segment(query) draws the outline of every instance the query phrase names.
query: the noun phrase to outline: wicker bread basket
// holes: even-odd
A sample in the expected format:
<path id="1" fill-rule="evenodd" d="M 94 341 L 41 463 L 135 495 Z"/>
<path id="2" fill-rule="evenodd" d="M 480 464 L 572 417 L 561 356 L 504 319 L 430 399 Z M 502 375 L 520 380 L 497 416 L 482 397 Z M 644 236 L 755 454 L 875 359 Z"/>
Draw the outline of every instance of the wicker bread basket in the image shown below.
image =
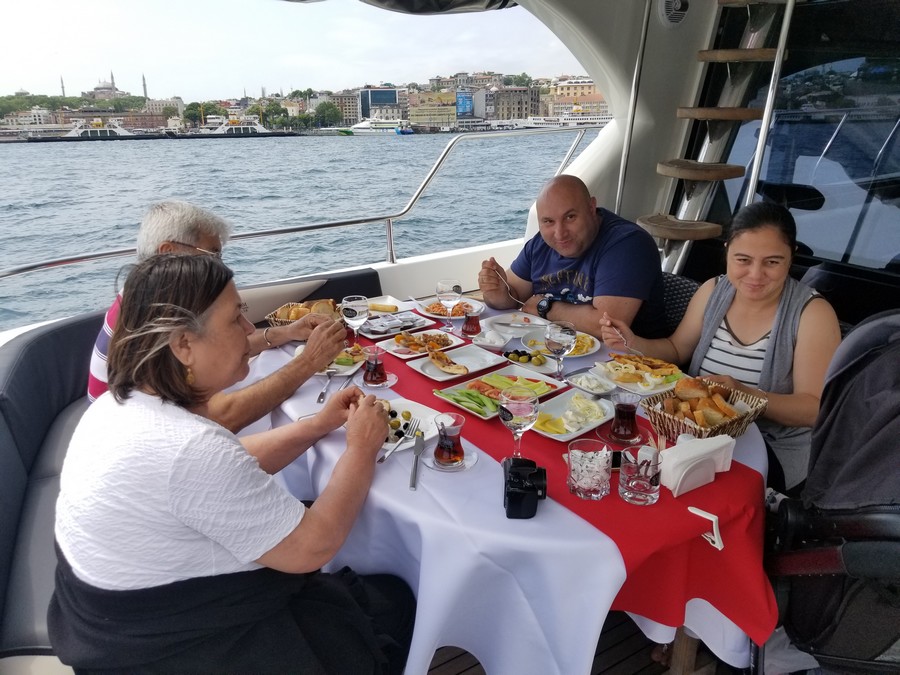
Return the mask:
<path id="1" fill-rule="evenodd" d="M 280 319 L 276 316 L 285 309 L 290 310 L 294 308 L 302 308 L 308 310 L 304 315 L 311 313 L 321 313 L 336 319 L 340 319 L 340 315 L 336 305 L 333 301 L 325 300 L 313 300 L 301 302 L 288 302 L 266 315 L 265 318 L 270 326 L 284 326 L 293 323 L 296 319 Z M 334 310 L 326 311 L 323 305 L 329 303 L 336 308 Z"/>
<path id="2" fill-rule="evenodd" d="M 732 405 L 742 402 L 750 408 L 748 412 L 710 427 L 701 427 L 694 423 L 686 420 L 679 419 L 663 410 L 661 404 L 664 399 L 676 397 L 671 390 L 643 398 L 640 404 L 655 431 L 674 443 L 680 434 L 689 433 L 698 438 L 705 438 L 723 434 L 736 437 L 744 433 L 750 424 L 764 412 L 767 406 L 766 399 L 718 385 L 722 389 L 728 389 L 727 402 Z M 713 383 L 703 380 L 708 386 Z"/>

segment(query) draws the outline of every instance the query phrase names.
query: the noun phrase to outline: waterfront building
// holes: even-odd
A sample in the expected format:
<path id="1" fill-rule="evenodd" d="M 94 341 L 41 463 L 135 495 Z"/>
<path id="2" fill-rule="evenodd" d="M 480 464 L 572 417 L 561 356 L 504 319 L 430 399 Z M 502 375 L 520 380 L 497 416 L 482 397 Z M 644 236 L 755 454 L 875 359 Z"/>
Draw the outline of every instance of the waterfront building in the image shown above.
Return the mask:
<path id="1" fill-rule="evenodd" d="M 535 87 L 495 87 L 493 93 L 494 119 L 524 119 L 538 114 L 540 107 L 540 90 Z"/>
<path id="2" fill-rule="evenodd" d="M 609 115 L 609 106 L 603 95 L 599 93 L 577 96 L 559 96 L 551 98 L 548 113 L 551 116 L 582 115 Z"/>
<path id="3" fill-rule="evenodd" d="M 342 114 L 341 126 L 352 126 L 360 121 L 359 112 L 359 97 L 356 91 L 345 90 L 345 91 L 331 95 L 330 100 L 341 110 Z"/>
<path id="4" fill-rule="evenodd" d="M 11 115 L 14 119 L 14 124 L 21 125 L 39 125 L 52 124 L 56 123 L 56 115 L 52 113 L 47 109 L 38 106 L 34 106 L 29 110 L 16 112 Z"/>
<path id="5" fill-rule="evenodd" d="M 409 106 L 409 93 L 406 88 L 384 87 L 373 87 L 365 86 L 358 91 L 358 108 L 357 112 L 359 119 L 374 118 L 388 119 L 374 113 L 373 108 L 391 109 L 391 119 L 404 119 Z M 401 117 L 395 117 L 398 113 Z"/>
<path id="6" fill-rule="evenodd" d="M 168 121 L 164 115 L 155 113 L 131 111 L 116 112 L 115 110 L 106 108 L 84 108 L 76 111 L 65 109 L 60 112 L 60 123 L 71 126 L 79 120 L 88 124 L 98 120 L 105 125 L 113 119 L 117 120 L 122 127 L 128 129 L 153 129 L 166 126 Z"/>
<path id="7" fill-rule="evenodd" d="M 166 99 L 148 99 L 145 104 L 144 111 L 149 113 L 162 115 L 165 108 L 175 108 L 179 116 L 183 116 L 185 105 L 181 97 L 176 96 Z"/>
<path id="8" fill-rule="evenodd" d="M 444 91 L 440 92 L 429 91 L 425 92 L 409 93 L 409 121 L 416 126 L 438 129 L 451 129 L 457 127 L 457 93 L 453 91 Z"/>
<path id="9" fill-rule="evenodd" d="M 594 82 L 591 78 L 585 77 L 575 77 L 577 78 L 560 79 L 550 85 L 550 95 L 558 97 L 579 98 L 594 95 L 598 93 Z"/>

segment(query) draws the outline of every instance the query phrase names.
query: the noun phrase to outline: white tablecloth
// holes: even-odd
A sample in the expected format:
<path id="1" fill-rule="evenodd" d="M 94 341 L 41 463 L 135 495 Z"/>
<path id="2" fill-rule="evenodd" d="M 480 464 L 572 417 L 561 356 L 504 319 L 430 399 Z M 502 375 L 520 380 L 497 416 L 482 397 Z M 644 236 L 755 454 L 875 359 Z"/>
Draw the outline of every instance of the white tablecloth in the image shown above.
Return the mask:
<path id="1" fill-rule="evenodd" d="M 393 573 L 407 580 L 419 599 L 416 626 L 406 672 L 410 675 L 426 673 L 436 648 L 453 645 L 471 652 L 491 675 L 531 673 L 571 675 L 590 672 L 596 644 L 608 611 L 627 575 L 621 556 L 613 540 L 551 499 L 540 502 L 535 519 L 507 520 L 502 504 L 503 479 L 501 465 L 484 452 L 470 470 L 453 474 L 439 473 L 420 464 L 418 490 L 407 489 L 412 458 L 408 450 L 399 452 L 379 467 L 364 508 L 349 537 L 329 569 L 349 565 L 361 573 Z M 704 600 L 689 601 L 685 626 L 704 641 L 720 658 L 740 668 L 748 664 L 749 642 L 745 634 Z M 286 488 L 299 498 L 314 498 L 327 482 L 345 443 L 342 429 L 329 435 L 280 474 Z M 304 385 L 270 417 L 274 427 L 317 409 L 314 400 L 324 380 L 317 377 Z M 764 447 L 755 425 L 737 441 L 734 458 L 764 474 L 767 468 Z M 287 361 L 292 355 L 291 347 L 264 352 L 252 364 L 251 379 L 262 377 Z M 637 616 L 633 617 L 648 637 L 659 642 L 672 641 L 676 629 Z M 592 364 L 601 354 L 567 362 L 567 370 Z M 390 365 L 401 377 L 414 371 L 392 361 Z M 390 399 L 397 395 L 387 389 L 378 395 Z M 255 429 L 266 428 L 271 420 L 263 419 Z M 464 442 L 467 452 L 476 448 L 468 440 Z"/>

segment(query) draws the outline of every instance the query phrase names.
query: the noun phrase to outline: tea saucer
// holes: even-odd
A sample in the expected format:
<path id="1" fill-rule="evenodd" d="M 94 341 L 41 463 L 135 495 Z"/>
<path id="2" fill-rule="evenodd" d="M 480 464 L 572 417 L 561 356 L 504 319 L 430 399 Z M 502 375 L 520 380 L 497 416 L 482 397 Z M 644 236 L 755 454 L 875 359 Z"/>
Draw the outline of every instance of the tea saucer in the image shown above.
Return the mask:
<path id="1" fill-rule="evenodd" d="M 476 463 L 478 459 L 478 452 L 471 450 L 466 450 L 464 462 L 455 466 L 445 467 L 435 462 L 433 455 L 422 456 L 421 459 L 426 466 L 436 471 L 446 473 L 452 473 L 464 471 L 468 469 Z"/>
<path id="2" fill-rule="evenodd" d="M 638 435 L 635 438 L 624 441 L 618 440 L 614 438 L 607 432 L 603 432 L 598 429 L 595 433 L 600 440 L 608 444 L 619 446 L 643 445 L 648 440 L 648 436 L 640 430 Z"/>
<path id="3" fill-rule="evenodd" d="M 396 384 L 398 381 L 398 376 L 393 373 L 387 373 L 387 378 L 384 382 L 377 384 L 369 384 L 364 381 L 362 383 L 363 387 L 372 389 L 389 388 Z"/>

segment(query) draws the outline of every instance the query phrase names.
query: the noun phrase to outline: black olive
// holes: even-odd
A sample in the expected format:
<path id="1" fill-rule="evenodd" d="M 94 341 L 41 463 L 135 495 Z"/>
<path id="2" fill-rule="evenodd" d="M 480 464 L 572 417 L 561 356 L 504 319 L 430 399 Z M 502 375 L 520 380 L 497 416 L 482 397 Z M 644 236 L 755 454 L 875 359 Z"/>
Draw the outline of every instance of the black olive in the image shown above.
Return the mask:
<path id="1" fill-rule="evenodd" d="M 402 424 L 402 428 L 404 431 L 408 429 L 409 425 L 409 422 L 405 422 Z"/>
<path id="2" fill-rule="evenodd" d="M 392 418 L 392 419 L 397 417 L 398 413 L 396 410 L 393 409 L 389 411 L 389 417 Z"/>
<path id="3" fill-rule="evenodd" d="M 402 429 L 395 431 L 395 435 L 397 439 L 398 440 L 404 437 L 405 433 Z"/>

